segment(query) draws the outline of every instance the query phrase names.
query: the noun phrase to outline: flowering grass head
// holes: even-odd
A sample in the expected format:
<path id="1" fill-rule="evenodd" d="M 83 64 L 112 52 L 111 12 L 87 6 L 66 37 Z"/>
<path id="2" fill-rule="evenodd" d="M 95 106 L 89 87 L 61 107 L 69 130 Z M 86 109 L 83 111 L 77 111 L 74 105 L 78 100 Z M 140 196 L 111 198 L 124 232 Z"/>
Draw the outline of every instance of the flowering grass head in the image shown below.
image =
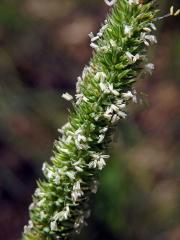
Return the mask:
<path id="1" fill-rule="evenodd" d="M 75 233 L 79 233 L 83 226 L 87 225 L 87 219 L 90 215 L 89 202 L 92 193 L 96 193 L 98 188 L 98 177 L 101 170 L 105 167 L 109 160 L 108 147 L 114 129 L 119 122 L 128 116 L 127 107 L 130 102 L 137 102 L 136 92 L 133 86 L 141 72 L 151 74 L 154 69 L 153 63 L 149 63 L 147 55 L 148 48 L 152 45 L 158 43 L 154 32 L 156 31 L 157 11 L 155 1 L 146 2 L 138 0 L 105 0 L 105 4 L 113 8 L 97 34 L 89 33 L 90 45 L 93 50 L 93 56 L 88 65 L 84 69 L 81 76 L 78 77 L 77 81 L 75 98 L 67 93 L 63 94 L 63 98 L 74 103 L 68 122 L 58 132 L 62 135 L 55 141 L 53 155 L 50 163 L 44 163 L 42 169 L 45 178 L 38 182 L 38 187 L 33 196 L 33 203 L 29 206 L 30 214 L 30 220 L 24 231 L 23 240 L 35 240 L 68 239 Z"/>

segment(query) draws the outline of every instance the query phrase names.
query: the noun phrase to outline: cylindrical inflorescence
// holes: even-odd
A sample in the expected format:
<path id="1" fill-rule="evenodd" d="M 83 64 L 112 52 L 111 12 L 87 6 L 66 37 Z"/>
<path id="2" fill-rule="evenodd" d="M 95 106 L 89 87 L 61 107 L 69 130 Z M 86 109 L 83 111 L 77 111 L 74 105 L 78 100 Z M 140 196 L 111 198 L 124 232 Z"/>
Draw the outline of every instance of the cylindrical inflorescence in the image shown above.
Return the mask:
<path id="1" fill-rule="evenodd" d="M 59 131 L 61 135 L 54 145 L 54 152 L 50 163 L 44 163 L 42 169 L 44 175 L 44 179 L 38 182 L 38 187 L 35 192 L 33 198 L 33 203 L 29 206 L 30 214 L 30 220 L 24 231 L 23 240 L 37 240 L 68 239 L 75 232 L 79 233 L 90 215 L 89 204 L 90 195 L 97 192 L 99 172 L 103 169 L 109 158 L 107 151 L 108 145 L 111 141 L 112 132 L 114 128 L 120 120 L 127 118 L 127 105 L 131 102 L 137 102 L 136 93 L 133 85 L 141 72 L 151 73 L 154 69 L 154 65 L 148 62 L 147 53 L 148 47 L 157 42 L 155 35 L 153 33 L 156 29 L 155 25 L 157 9 L 155 9 L 155 1 L 142 4 L 142 1 L 136 0 L 104 0 L 107 5 L 112 6 L 112 10 L 97 34 L 90 33 L 91 44 L 90 45 L 93 49 L 93 56 L 88 65 L 83 70 L 82 76 L 78 77 L 76 90 L 76 94 L 74 98 L 68 93 L 63 94 L 63 98 L 73 102 L 73 107 L 67 123 Z"/>

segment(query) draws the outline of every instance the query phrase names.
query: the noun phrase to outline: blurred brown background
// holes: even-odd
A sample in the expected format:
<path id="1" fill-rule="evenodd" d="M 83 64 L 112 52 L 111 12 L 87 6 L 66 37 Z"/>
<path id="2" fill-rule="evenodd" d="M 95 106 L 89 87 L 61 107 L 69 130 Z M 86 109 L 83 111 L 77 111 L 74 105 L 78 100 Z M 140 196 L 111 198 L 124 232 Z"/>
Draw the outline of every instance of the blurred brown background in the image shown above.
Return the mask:
<path id="1" fill-rule="evenodd" d="M 91 56 L 91 51 L 87 34 L 91 31 L 96 31 L 105 17 L 107 9 L 102 0 L 0 0 L 0 159 L 0 240 L 19 240 L 23 226 L 28 220 L 28 206 L 31 201 L 31 197 L 36 185 L 36 179 L 41 176 L 41 168 L 42 162 L 50 157 L 54 139 L 58 136 L 57 130 L 67 119 L 69 105 L 60 97 L 63 92 L 68 91 L 74 94 L 76 79 Z M 138 82 L 137 89 L 149 95 L 143 97 L 143 104 L 136 106 L 131 106 L 128 121 L 122 121 L 115 135 L 115 140 L 111 147 L 112 157 L 106 169 L 102 172 L 99 192 L 92 202 L 92 216 L 89 222 L 89 226 L 75 239 L 101 240 L 180 240 L 180 197 L 179 193 L 180 153 L 180 103 L 179 99 L 180 81 L 180 66 L 179 62 L 180 54 L 180 38 L 179 17 L 165 19 L 160 23 L 158 35 L 159 43 L 150 53 L 150 57 L 156 65 L 156 69 L 152 77 Z M 171 4 L 179 5 L 177 1 L 162 1 L 162 15 L 166 12 Z"/>

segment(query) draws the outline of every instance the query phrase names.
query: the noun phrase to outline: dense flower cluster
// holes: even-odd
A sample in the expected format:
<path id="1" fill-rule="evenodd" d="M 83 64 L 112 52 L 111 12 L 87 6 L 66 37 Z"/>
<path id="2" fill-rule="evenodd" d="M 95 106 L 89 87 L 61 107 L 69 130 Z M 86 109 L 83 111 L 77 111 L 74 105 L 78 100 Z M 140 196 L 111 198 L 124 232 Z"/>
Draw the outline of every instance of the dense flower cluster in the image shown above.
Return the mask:
<path id="1" fill-rule="evenodd" d="M 30 220 L 24 231 L 23 240 L 30 240 L 69 239 L 69 236 L 75 232 L 79 233 L 83 226 L 87 225 L 86 220 L 90 215 L 89 206 L 88 206 L 90 195 L 97 192 L 98 186 L 98 177 L 99 171 L 103 169 L 109 157 L 107 153 L 107 146 L 111 139 L 113 129 L 120 120 L 127 118 L 127 105 L 131 102 L 137 102 L 136 92 L 132 85 L 136 80 L 141 71 L 144 71 L 151 74 L 154 69 L 154 65 L 148 62 L 147 55 L 147 47 L 158 42 L 153 32 L 156 30 L 155 24 L 156 16 L 156 11 L 154 7 L 154 1 L 144 4 L 138 0 L 105 0 L 106 5 L 113 6 L 111 14 L 106 19 L 104 24 L 96 35 L 92 33 L 89 34 L 91 41 L 90 45 L 94 51 L 93 56 L 88 66 L 84 68 L 82 76 L 77 78 L 76 95 L 74 97 L 67 93 L 63 94 L 62 98 L 73 102 L 73 110 L 70 115 L 68 123 L 63 126 L 59 131 L 62 136 L 54 143 L 54 154 L 51 160 L 51 164 L 44 163 L 42 169 L 45 179 L 38 182 L 38 186 L 33 197 L 33 202 L 30 206 Z"/>

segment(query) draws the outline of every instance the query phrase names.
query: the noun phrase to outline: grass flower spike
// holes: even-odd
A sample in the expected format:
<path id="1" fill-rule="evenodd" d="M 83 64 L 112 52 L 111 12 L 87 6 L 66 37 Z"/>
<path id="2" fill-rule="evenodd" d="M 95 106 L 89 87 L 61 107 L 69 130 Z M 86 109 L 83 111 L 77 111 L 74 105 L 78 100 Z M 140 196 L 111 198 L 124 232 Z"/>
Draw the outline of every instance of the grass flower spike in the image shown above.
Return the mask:
<path id="1" fill-rule="evenodd" d="M 30 214 L 30 220 L 24 231 L 23 240 L 42 240 L 69 239 L 75 232 L 79 233 L 90 215 L 89 204 L 89 200 L 92 193 L 96 193 L 98 188 L 98 176 L 100 172 L 106 165 L 109 160 L 109 156 L 107 152 L 108 145 L 111 140 L 113 130 L 120 120 L 127 118 L 127 107 L 130 102 L 137 102 L 136 93 L 133 85 L 142 71 L 151 74 L 154 69 L 154 65 L 148 61 L 147 54 L 148 47 L 158 42 L 153 32 L 156 30 L 157 11 L 155 1 L 146 2 L 138 0 L 104 0 L 108 6 L 112 6 L 112 10 L 97 34 L 90 33 L 91 46 L 93 50 L 93 56 L 88 65 L 84 69 L 81 76 L 77 78 L 76 93 L 74 98 L 66 92 L 62 97 L 69 101 L 73 101 L 73 109 L 69 117 L 68 123 L 63 126 L 59 131 L 61 135 L 54 145 L 54 152 L 50 163 L 44 163 L 42 169 L 44 175 L 44 179 L 38 182 L 38 187 L 35 192 L 33 198 L 33 203 L 29 206 Z M 170 13 L 174 13 L 172 9 Z"/>

